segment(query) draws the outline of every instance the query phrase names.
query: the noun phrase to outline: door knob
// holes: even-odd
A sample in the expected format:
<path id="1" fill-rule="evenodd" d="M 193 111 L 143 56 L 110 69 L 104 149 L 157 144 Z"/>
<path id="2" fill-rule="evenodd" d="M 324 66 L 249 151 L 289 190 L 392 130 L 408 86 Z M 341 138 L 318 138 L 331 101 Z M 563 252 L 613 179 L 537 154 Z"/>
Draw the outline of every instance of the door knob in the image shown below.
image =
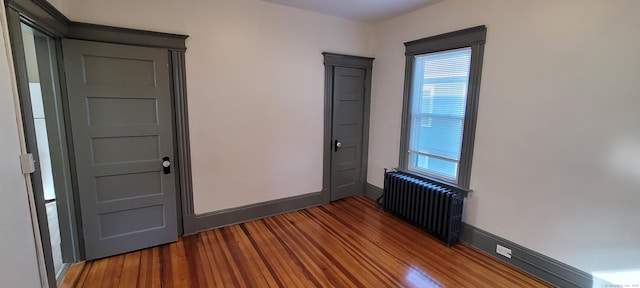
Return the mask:
<path id="1" fill-rule="evenodd" d="M 164 174 L 170 174 L 170 168 L 171 164 L 170 159 L 169 157 L 163 157 L 162 161 L 163 160 L 162 164 L 164 172 Z"/>
<path id="2" fill-rule="evenodd" d="M 335 140 L 334 145 L 334 151 L 337 152 L 338 150 L 342 145 L 342 144 L 339 140 Z"/>

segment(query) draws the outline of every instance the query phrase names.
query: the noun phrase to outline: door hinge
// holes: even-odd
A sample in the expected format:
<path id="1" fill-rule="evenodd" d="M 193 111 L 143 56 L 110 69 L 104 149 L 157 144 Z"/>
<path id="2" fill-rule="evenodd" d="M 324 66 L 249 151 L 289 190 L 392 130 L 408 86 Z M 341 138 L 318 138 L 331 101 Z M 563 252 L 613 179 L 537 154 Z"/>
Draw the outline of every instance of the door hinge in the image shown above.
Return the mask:
<path id="1" fill-rule="evenodd" d="M 33 154 L 31 153 L 25 153 L 27 154 L 23 154 L 19 155 L 22 172 L 24 174 L 30 174 L 35 172 L 35 162 L 33 159 Z"/>

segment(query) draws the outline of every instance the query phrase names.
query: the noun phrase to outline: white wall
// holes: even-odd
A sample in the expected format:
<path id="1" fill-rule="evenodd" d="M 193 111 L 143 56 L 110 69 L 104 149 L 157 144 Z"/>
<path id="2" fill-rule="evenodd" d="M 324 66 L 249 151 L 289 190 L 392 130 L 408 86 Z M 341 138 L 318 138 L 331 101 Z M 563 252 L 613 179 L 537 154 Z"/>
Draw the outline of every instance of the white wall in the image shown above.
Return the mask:
<path id="1" fill-rule="evenodd" d="M 369 183 L 382 187 L 382 167 L 396 167 L 398 160 L 404 72 L 404 42 L 483 24 L 489 28 L 485 50 L 471 186 L 475 191 L 467 201 L 466 222 L 588 272 L 633 269 L 640 269 L 640 169 L 640 101 L 637 85 L 640 74 L 640 40 L 638 36 L 640 1 L 563 0 L 517 1 L 483 0 L 448 0 L 410 14 L 381 23 L 376 27 L 369 165 Z"/>
<path id="2" fill-rule="evenodd" d="M 47 0 L 47 2 L 48 2 L 54 6 L 55 8 L 61 12 L 66 15 L 67 14 L 66 5 L 67 0 Z"/>
<path id="3" fill-rule="evenodd" d="M 3 287 L 40 287 L 38 264 L 36 256 L 35 243 L 28 201 L 26 183 L 21 171 L 19 160 L 20 146 L 16 109 L 12 87 L 13 75 L 9 72 L 13 69 L 9 64 L 7 51 L 10 50 L 7 38 L 6 14 L 4 10 L 4 1 L 0 0 L 0 22 L 2 37 L 0 37 L 0 136 L 0 158 L 4 162 L 0 167 L 0 237 L 1 241 L 0 248 L 0 277 Z"/>
<path id="4" fill-rule="evenodd" d="M 255 0 L 126 1 L 82 0 L 67 0 L 65 5 L 72 20 L 165 32 L 182 33 L 190 35 L 187 41 L 187 78 L 194 192 L 196 214 L 319 191 L 322 187 L 322 165 L 324 69 L 321 52 L 326 51 L 371 56 L 371 26 L 356 22 Z"/>
<path id="5" fill-rule="evenodd" d="M 374 70 L 368 182 L 382 187 L 382 168 L 397 166 L 404 66 L 403 42 L 482 24 L 488 28 L 471 186 L 475 191 L 468 200 L 466 222 L 589 272 L 640 268 L 640 232 L 633 220 L 640 218 L 640 174 L 640 114 L 636 111 L 640 103 L 634 84 L 640 71 L 640 39 L 635 37 L 640 18 L 635 17 L 640 1 L 565 0 L 559 1 L 449 0 L 377 25 L 373 30 L 367 25 L 254 0 L 125 1 L 64 0 L 65 13 L 73 20 L 134 28 L 188 34 L 187 69 L 196 212 L 201 213 L 321 190 L 323 82 L 322 50 L 376 57 Z"/>

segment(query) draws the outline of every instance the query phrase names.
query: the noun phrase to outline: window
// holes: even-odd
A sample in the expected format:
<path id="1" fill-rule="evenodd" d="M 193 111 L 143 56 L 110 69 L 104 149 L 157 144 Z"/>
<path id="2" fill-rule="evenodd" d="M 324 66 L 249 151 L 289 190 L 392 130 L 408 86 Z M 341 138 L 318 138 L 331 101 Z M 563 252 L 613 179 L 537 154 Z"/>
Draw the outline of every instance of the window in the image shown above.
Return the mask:
<path id="1" fill-rule="evenodd" d="M 450 51 L 438 52 L 415 56 L 412 86 L 409 123 L 410 127 L 408 154 L 408 165 L 409 170 L 441 177 L 452 182 L 457 182 L 467 95 L 471 52 L 471 48 L 463 48 Z"/>
<path id="2" fill-rule="evenodd" d="M 468 189 L 473 148 L 483 49 L 486 33 L 484 25 L 472 28 L 405 43 L 407 60 L 406 65 L 404 106 L 400 161 L 401 168 L 463 189 Z"/>

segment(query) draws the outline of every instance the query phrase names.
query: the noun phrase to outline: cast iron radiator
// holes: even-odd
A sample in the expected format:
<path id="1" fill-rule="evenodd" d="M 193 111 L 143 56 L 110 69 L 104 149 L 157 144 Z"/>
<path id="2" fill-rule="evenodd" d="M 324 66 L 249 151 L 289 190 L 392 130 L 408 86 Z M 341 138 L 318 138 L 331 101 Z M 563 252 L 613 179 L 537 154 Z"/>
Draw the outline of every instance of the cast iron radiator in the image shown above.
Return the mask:
<path id="1" fill-rule="evenodd" d="M 447 246 L 451 246 L 459 241 L 462 225 L 463 197 L 459 193 L 454 193 L 451 189 L 440 186 L 401 172 L 395 171 L 385 173 L 383 194 L 381 198 L 383 209 L 396 215 L 421 228 L 441 240 L 445 242 Z"/>

